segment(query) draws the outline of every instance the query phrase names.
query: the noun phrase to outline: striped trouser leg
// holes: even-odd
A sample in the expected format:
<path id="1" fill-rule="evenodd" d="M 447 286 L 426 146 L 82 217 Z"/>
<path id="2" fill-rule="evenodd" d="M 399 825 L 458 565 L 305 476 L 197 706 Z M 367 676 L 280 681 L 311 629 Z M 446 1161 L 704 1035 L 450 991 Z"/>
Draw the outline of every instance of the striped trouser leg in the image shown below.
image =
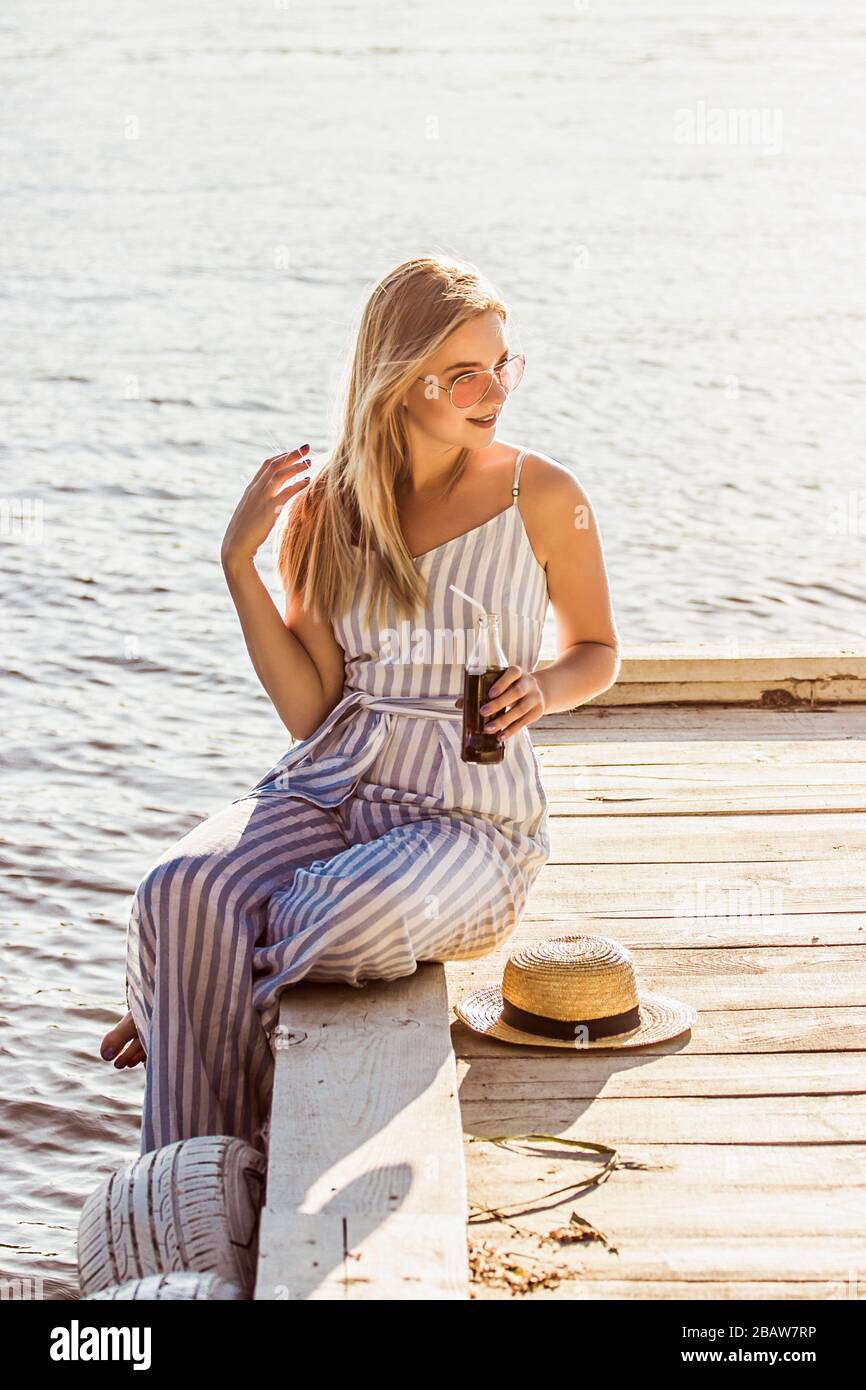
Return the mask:
<path id="1" fill-rule="evenodd" d="M 266 1020 L 253 1003 L 253 959 L 268 924 L 268 904 L 274 893 L 289 890 L 299 870 L 343 851 L 348 843 L 337 813 L 286 794 L 240 797 L 206 819 L 171 846 L 151 868 L 134 893 L 127 940 L 126 994 L 141 1043 L 147 1053 L 140 1150 L 142 1154 L 182 1138 L 205 1134 L 237 1135 L 261 1148 L 262 1127 L 268 1117 L 273 1078 L 273 1054 L 266 1025 L 274 1026 L 275 1014 Z"/>
<path id="2" fill-rule="evenodd" d="M 443 813 L 409 818 L 383 802 L 351 807 L 351 847 L 299 870 L 291 882 L 278 887 L 268 901 L 266 935 L 254 950 L 254 1003 L 263 1013 L 273 1018 L 280 990 L 304 978 L 362 986 L 368 979 L 393 979 L 413 973 L 419 960 L 460 960 L 484 955 L 514 930 L 519 910 L 507 851 L 498 850 L 491 838 L 469 820 Z"/>

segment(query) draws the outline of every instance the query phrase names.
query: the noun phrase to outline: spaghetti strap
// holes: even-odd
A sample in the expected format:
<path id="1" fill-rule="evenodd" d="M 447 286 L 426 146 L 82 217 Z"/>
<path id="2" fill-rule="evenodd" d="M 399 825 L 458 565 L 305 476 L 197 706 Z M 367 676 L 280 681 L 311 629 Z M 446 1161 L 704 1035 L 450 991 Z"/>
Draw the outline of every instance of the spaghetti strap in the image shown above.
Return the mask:
<path id="1" fill-rule="evenodd" d="M 519 493 L 519 480 L 520 472 L 523 460 L 527 451 L 525 449 L 519 451 L 515 461 L 512 490 L 513 499 L 512 506 L 516 506 Z"/>

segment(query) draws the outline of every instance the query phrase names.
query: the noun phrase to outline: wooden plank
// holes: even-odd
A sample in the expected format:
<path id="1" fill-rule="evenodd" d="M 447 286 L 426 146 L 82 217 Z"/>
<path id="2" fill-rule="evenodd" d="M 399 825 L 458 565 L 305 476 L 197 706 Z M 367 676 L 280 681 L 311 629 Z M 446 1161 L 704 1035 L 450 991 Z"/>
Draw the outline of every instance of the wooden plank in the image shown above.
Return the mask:
<path id="1" fill-rule="evenodd" d="M 684 738 L 674 741 L 648 736 L 642 740 L 610 737 L 603 740 L 582 738 L 578 720 L 570 730 L 557 730 L 557 740 L 532 740 L 544 767 L 597 768 L 615 768 L 638 765 L 649 769 L 686 769 L 695 764 L 713 767 L 717 764 L 784 766 L 803 767 L 813 763 L 853 765 L 861 770 L 866 761 L 866 749 L 861 738 L 783 738 L 773 741 L 759 738 L 728 740 L 700 737 Z"/>
<path id="2" fill-rule="evenodd" d="M 672 818 L 661 836 L 657 821 L 634 816 L 626 826 L 622 817 L 599 817 L 592 819 L 555 814 L 550 818 L 551 864 L 588 864 L 611 863 L 637 865 L 653 862 L 691 863 L 829 859 L 837 854 L 866 857 L 866 813 L 831 814 L 806 812 L 780 816 L 768 814 L 729 816 L 690 815 Z"/>
<path id="3" fill-rule="evenodd" d="M 866 1275 L 858 1281 L 852 1276 L 848 1281 L 842 1278 L 819 1281 L 806 1279 L 795 1283 L 796 1273 L 792 1272 L 791 1277 L 783 1279 L 710 1281 L 697 1278 L 690 1280 L 676 1278 L 662 1279 L 618 1280 L 600 1277 L 588 1281 L 572 1280 L 557 1288 L 544 1289 L 544 1300 L 609 1300 L 618 1301 L 689 1300 L 698 1302 L 749 1301 L 776 1301 L 862 1298 L 866 1289 Z M 470 1297 L 479 1301 L 490 1301 L 504 1297 L 502 1289 L 473 1284 Z"/>
<path id="4" fill-rule="evenodd" d="M 545 778 L 552 815 L 633 817 L 640 816 L 670 817 L 700 814 L 731 817 L 765 812 L 777 815 L 811 813 L 863 813 L 864 797 L 861 792 L 829 787 L 807 786 L 776 792 L 771 789 L 735 788 L 717 792 L 707 788 L 692 794 L 687 791 L 661 795 L 625 794 L 621 791 L 604 794 L 595 789 L 582 791 L 578 788 L 553 785 Z"/>
<path id="5" fill-rule="evenodd" d="M 757 945 L 778 946 L 836 945 L 861 944 L 866 940 L 866 913 L 853 911 L 818 913 L 802 913 L 699 918 L 693 916 L 644 918 L 566 913 L 547 916 L 528 908 L 516 932 L 499 948 L 485 957 L 495 972 L 498 961 L 503 965 L 508 952 L 520 945 L 554 936 L 585 932 L 612 936 L 631 949 L 648 948 L 663 950 L 740 947 Z"/>
<path id="6" fill-rule="evenodd" d="M 866 1007 L 807 1007 L 802 1008 L 734 1009 L 703 1012 L 689 1033 L 657 1044 L 640 1047 L 640 1058 L 671 1054 L 730 1055 L 756 1053 L 782 1054 L 786 1053 L 862 1051 L 866 1034 Z M 477 1034 L 455 1017 L 451 1030 L 455 1050 L 460 1060 L 481 1057 L 508 1058 L 515 1054 L 562 1059 L 562 1049 L 532 1046 L 523 1048 Z M 452 1002 L 456 1001 L 468 992 L 465 983 L 453 987 Z M 605 1056 L 622 1059 L 622 1050 L 606 1049 Z M 489 978 L 501 980 L 501 972 Z"/>
<path id="7" fill-rule="evenodd" d="M 648 645 L 623 647 L 619 679 L 627 682 L 649 682 L 707 680 L 781 681 L 787 679 L 813 680 L 828 679 L 866 679 L 866 646 L 851 644 L 821 648 L 817 643 L 793 644 L 762 642 L 758 647 L 735 641 L 733 651 L 731 643 L 672 643 L 654 642 Z"/>
<path id="8" fill-rule="evenodd" d="M 859 1095 L 832 1094 L 807 1096 L 670 1097 L 660 1106 L 656 1098 L 595 1098 L 587 1102 L 540 1097 L 527 1100 L 507 1099 L 500 1102 L 467 1100 L 462 1106 L 464 1128 L 472 1134 L 489 1137 L 540 1132 L 614 1146 L 645 1143 L 734 1145 L 820 1143 L 831 1145 L 866 1142 L 866 1106 Z"/>
<path id="9" fill-rule="evenodd" d="M 684 1054 L 648 1055 L 583 1052 L 578 1061 L 571 1051 L 559 1056 L 534 1057 L 531 1049 L 515 1049 L 515 1055 L 458 1059 L 457 1074 L 461 1103 L 489 1101 L 496 1104 L 512 1099 L 592 1099 L 602 1094 L 604 1099 L 632 1097 L 801 1095 L 838 1093 L 866 1094 L 866 1051 L 846 1053 L 827 1052 L 698 1056 Z"/>
<path id="10" fill-rule="evenodd" d="M 804 761 L 799 779 L 795 767 L 767 764 L 749 769 L 741 762 L 706 763 L 697 767 L 691 779 L 689 763 L 642 765 L 638 751 L 633 761 L 606 765 L 579 744 L 555 751 L 558 761 L 549 762 L 550 747 L 534 744 L 552 816 L 573 815 L 720 815 L 863 813 L 866 808 L 866 781 L 861 774 L 864 764 L 852 762 L 820 764 Z"/>
<path id="11" fill-rule="evenodd" d="M 866 703 L 811 708 L 749 708 L 734 706 L 645 706 L 637 705 L 609 708 L 587 703 L 574 711 L 554 712 L 543 716 L 528 727 L 534 743 L 579 742 L 583 740 L 617 739 L 638 741 L 651 736 L 673 742 L 701 739 L 741 742 L 758 739 L 769 742 L 796 739 L 842 739 L 862 737 L 866 722 Z"/>
<path id="12" fill-rule="evenodd" d="M 579 1213 L 615 1241 L 648 1243 L 652 1239 L 702 1236 L 709 1241 L 730 1234 L 730 1202 L 735 1196 L 740 1227 L 758 1238 L 784 1232 L 789 1236 L 809 1237 L 822 1234 L 832 1240 L 844 1231 L 851 1236 L 866 1235 L 866 1211 L 862 1173 L 848 1183 L 827 1181 L 827 1155 L 824 1149 L 824 1176 L 808 1184 L 815 1201 L 791 1201 L 791 1175 L 778 1183 L 733 1178 L 729 1167 L 707 1156 L 696 1179 L 686 1178 L 673 1166 L 663 1175 L 656 1169 L 642 1175 L 644 1182 L 628 1182 L 635 1170 L 620 1169 L 603 1185 L 580 1196 Z M 484 1208 L 499 1209 L 516 1205 L 540 1205 L 538 1228 L 551 1227 L 550 1214 L 558 1209 L 552 1197 L 545 1202 L 544 1193 L 573 1184 L 595 1171 L 589 1162 L 566 1165 L 545 1160 L 541 1145 L 535 1144 L 536 1157 L 523 1161 L 521 1176 L 517 1179 L 515 1166 L 481 1169 L 473 1162 L 473 1192 L 470 1228 L 474 1233 L 485 1225 L 480 1219 Z M 622 1155 L 633 1162 L 649 1163 L 647 1151 L 629 1148 Z M 530 1140 L 500 1150 L 506 1157 L 534 1147 Z M 787 1159 L 790 1146 L 777 1146 L 775 1151 Z M 663 1161 L 670 1165 L 669 1145 Z M 647 1200 L 654 1192 L 658 1201 Z"/>
<path id="13" fill-rule="evenodd" d="M 703 763 L 697 759 L 690 763 L 665 766 L 655 764 L 644 766 L 637 762 L 627 765 L 593 766 L 586 762 L 576 765 L 556 765 L 546 759 L 543 750 L 539 757 L 547 792 L 589 790 L 601 795 L 662 796 L 686 795 L 698 802 L 706 789 L 715 793 L 724 791 L 731 795 L 762 789 L 796 789 L 804 784 L 826 789 L 831 795 L 838 790 L 857 792 L 866 807 L 866 763 L 820 762 L 813 758 L 803 760 L 802 764 L 732 763 Z"/>
<path id="14" fill-rule="evenodd" d="M 637 1239 L 624 1260 L 621 1245 L 615 1255 L 594 1243 L 578 1247 L 580 1254 L 566 1251 L 539 1253 L 534 1246 L 514 1235 L 500 1243 L 524 1258 L 527 1268 L 553 1268 L 561 1264 L 571 1265 L 579 1277 L 541 1295 L 546 1299 L 597 1298 L 596 1280 L 601 1290 L 610 1282 L 612 1272 L 634 1283 L 632 1297 L 645 1299 L 644 1289 L 656 1282 L 673 1281 L 745 1282 L 776 1280 L 785 1285 L 799 1276 L 828 1290 L 823 1297 L 862 1297 L 866 1288 L 866 1264 L 861 1237 L 787 1236 L 783 1230 L 762 1238 L 734 1232 L 711 1242 L 703 1236 L 660 1239 L 644 1244 Z M 846 1294 L 845 1288 L 860 1288 L 858 1295 Z M 478 1235 L 484 1240 L 492 1238 L 481 1227 Z M 509 1297 L 508 1291 L 498 1290 L 498 1297 Z"/>
<path id="15" fill-rule="evenodd" d="M 283 991 L 275 1045 L 275 1072 L 268 1151 L 267 1191 L 260 1224 L 256 1299 L 468 1299 L 465 1171 L 462 1133 L 443 966 L 429 961 L 404 980 L 369 982 L 362 987 L 304 982 Z"/>
<path id="16" fill-rule="evenodd" d="M 798 862 L 681 864 L 653 863 L 631 869 L 615 864 L 580 865 L 579 869 L 548 863 L 540 872 L 531 890 L 532 911 L 539 917 L 581 914 L 585 920 L 655 916 L 678 917 L 709 917 L 744 920 L 755 916 L 776 916 L 801 912 L 860 911 L 864 904 L 863 870 L 858 861 L 837 859 Z"/>
<path id="17" fill-rule="evenodd" d="M 595 702 L 609 707 L 638 704 L 642 705 L 676 703 L 712 703 L 730 706 L 738 702 L 763 703 L 785 697 L 785 702 L 796 701 L 808 704 L 827 701 L 858 703 L 866 702 L 866 679 L 850 679 L 802 680 L 795 678 L 769 680 L 702 680 L 631 682 L 620 679 L 610 688 L 595 698 Z"/>
<path id="18" fill-rule="evenodd" d="M 590 703 L 614 708 L 625 703 L 714 702 L 776 701 L 785 697 L 804 701 L 829 700 L 837 702 L 866 700 L 866 653 L 863 648 L 853 647 L 822 652 L 794 647 L 787 649 L 745 648 L 736 640 L 728 644 L 659 644 L 644 648 L 624 648 L 616 683 Z M 537 664 L 541 670 L 557 658 L 544 654 Z"/>

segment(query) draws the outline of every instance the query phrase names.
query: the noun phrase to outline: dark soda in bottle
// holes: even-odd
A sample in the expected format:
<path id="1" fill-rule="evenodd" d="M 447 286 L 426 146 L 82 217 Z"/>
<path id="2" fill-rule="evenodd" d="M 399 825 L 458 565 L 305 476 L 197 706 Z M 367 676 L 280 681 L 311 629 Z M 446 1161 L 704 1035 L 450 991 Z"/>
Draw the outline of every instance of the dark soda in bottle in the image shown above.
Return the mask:
<path id="1" fill-rule="evenodd" d="M 463 697 L 463 727 L 461 756 L 464 761 L 485 764 L 501 763 L 504 759 L 505 747 L 494 732 L 485 732 L 483 726 L 487 719 L 497 717 L 503 710 L 485 716 L 480 713 L 479 707 L 487 702 L 490 688 L 509 665 L 501 644 L 498 614 L 488 613 L 479 616 L 477 630 L 465 665 Z"/>

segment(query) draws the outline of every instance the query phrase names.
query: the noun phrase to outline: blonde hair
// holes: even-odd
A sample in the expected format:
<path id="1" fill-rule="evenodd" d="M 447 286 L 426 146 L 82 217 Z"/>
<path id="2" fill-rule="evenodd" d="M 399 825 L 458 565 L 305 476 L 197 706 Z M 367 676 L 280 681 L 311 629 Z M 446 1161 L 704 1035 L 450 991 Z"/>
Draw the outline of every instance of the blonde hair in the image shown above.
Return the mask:
<path id="1" fill-rule="evenodd" d="M 400 530 L 395 489 L 412 475 L 408 462 L 408 440 L 401 407 L 403 397 L 421 371 L 421 367 L 455 329 L 481 313 L 494 309 L 505 322 L 508 310 L 491 285 L 470 262 L 433 255 L 408 259 L 378 283 L 364 306 L 351 359 L 336 441 L 325 465 L 284 510 L 285 523 L 277 550 L 276 568 L 286 593 L 300 593 L 304 608 L 320 621 L 331 622 L 348 610 L 363 578 L 368 579 L 367 622 L 375 605 L 381 624 L 387 594 L 394 599 L 399 617 L 412 617 L 425 596 L 426 581 L 416 568 Z M 461 449 L 446 491 L 450 491 L 463 472 L 470 450 Z"/>

